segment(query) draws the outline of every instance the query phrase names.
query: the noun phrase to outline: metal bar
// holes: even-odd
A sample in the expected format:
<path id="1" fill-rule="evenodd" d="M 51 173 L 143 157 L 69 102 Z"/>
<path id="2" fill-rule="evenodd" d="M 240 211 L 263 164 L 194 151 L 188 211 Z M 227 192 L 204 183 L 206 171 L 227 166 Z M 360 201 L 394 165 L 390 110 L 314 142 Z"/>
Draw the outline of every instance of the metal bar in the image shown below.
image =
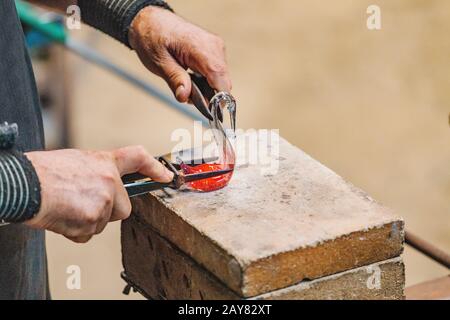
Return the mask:
<path id="1" fill-rule="evenodd" d="M 223 169 L 225 170 L 209 171 L 200 173 L 190 174 L 184 176 L 184 182 L 186 183 L 198 181 L 207 179 L 212 178 L 218 177 L 229 174 L 233 172 L 233 169 Z"/>
<path id="2" fill-rule="evenodd" d="M 165 104 L 196 121 L 200 121 L 205 127 L 209 126 L 209 121 L 195 111 L 191 106 L 179 103 L 174 99 L 151 84 L 140 79 L 134 75 L 116 65 L 94 50 L 85 45 L 70 38 L 69 37 L 63 45 L 68 49 L 82 58 L 107 70 L 137 87 L 146 93 L 159 100 Z"/>
<path id="3" fill-rule="evenodd" d="M 412 247 L 430 258 L 440 264 L 450 269 L 450 255 L 428 242 L 424 240 L 412 233 L 407 230 L 405 234 L 405 239 L 406 243 Z"/>
<path id="4" fill-rule="evenodd" d="M 177 178 L 175 178 L 173 183 L 162 183 L 150 180 L 151 181 L 147 181 L 127 183 L 124 186 L 130 198 L 135 197 L 155 191 L 170 187 L 177 188 L 179 184 Z M 207 172 L 185 175 L 182 178 L 180 185 L 186 183 L 217 177 L 231 173 L 234 170 L 230 169 L 225 169 L 227 170 L 222 170 Z"/>
<path id="5" fill-rule="evenodd" d="M 167 183 L 161 183 L 154 181 L 146 181 L 144 182 L 140 182 L 132 183 L 124 185 L 129 197 L 131 198 L 135 197 L 165 188 L 171 186 L 171 184 Z"/>

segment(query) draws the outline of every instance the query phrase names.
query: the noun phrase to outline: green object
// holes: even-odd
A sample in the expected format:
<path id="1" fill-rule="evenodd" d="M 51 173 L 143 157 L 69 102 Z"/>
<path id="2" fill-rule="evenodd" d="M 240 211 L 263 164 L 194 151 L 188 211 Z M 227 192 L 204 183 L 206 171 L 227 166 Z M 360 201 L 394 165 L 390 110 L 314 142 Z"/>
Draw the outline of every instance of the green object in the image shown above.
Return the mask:
<path id="1" fill-rule="evenodd" d="M 63 44 L 67 41 L 67 35 L 63 25 L 56 22 L 47 22 L 42 19 L 30 5 L 20 0 L 15 0 L 16 6 L 20 20 L 25 24 L 31 27 L 37 31 L 41 33 L 53 41 Z"/>

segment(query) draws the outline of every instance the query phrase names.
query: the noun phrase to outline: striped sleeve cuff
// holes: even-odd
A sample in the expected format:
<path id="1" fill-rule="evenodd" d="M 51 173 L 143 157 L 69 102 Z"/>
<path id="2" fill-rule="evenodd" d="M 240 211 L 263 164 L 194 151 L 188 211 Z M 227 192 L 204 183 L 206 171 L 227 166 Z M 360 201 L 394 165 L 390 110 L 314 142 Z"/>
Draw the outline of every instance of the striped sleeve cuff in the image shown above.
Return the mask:
<path id="1" fill-rule="evenodd" d="M 121 42 L 130 48 L 128 37 L 129 28 L 133 20 L 140 10 L 148 6 L 156 6 L 164 8 L 168 10 L 173 11 L 169 5 L 165 1 L 159 0 L 78 0 L 78 6 L 80 7 L 82 20 L 86 23 L 100 30 Z"/>
<path id="2" fill-rule="evenodd" d="M 18 223 L 26 221 L 35 216 L 39 210 L 41 201 L 40 185 L 38 177 L 31 163 L 23 153 L 12 151 L 0 150 L 0 223 Z"/>

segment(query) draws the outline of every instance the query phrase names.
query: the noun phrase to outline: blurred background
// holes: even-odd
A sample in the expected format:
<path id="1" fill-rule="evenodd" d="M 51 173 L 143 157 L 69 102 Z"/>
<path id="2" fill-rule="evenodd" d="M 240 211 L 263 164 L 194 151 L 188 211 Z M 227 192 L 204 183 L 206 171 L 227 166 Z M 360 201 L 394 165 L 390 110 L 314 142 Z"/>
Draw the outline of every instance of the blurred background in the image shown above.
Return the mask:
<path id="1" fill-rule="evenodd" d="M 334 1 L 292 0 L 263 1 L 213 0 L 170 0 L 179 15 L 222 36 L 226 42 L 234 87 L 234 94 L 238 100 L 238 126 L 244 129 L 255 128 L 280 129 L 282 136 L 405 218 L 407 228 L 445 250 L 450 252 L 450 131 L 449 124 L 450 102 L 450 2 L 445 0 Z M 109 149 L 127 145 L 142 144 L 154 155 L 169 152 L 174 144 L 170 139 L 172 131 L 178 128 L 193 129 L 193 122 L 118 78 L 58 47 L 52 47 L 43 54 L 34 53 L 34 64 L 45 110 L 48 148 L 68 143 L 73 147 L 87 149 Z M 123 296 L 121 292 L 125 285 L 121 279 L 120 224 L 114 223 L 87 245 L 76 245 L 55 234 L 47 234 L 50 281 L 53 297 L 57 299 L 140 299 L 138 295 Z M 71 36 L 87 44 L 121 66 L 170 93 L 164 82 L 145 70 L 132 51 L 84 25 L 81 30 L 72 31 Z M 405 253 L 407 286 L 446 275 L 447 270 L 407 247 Z M 367 7 L 372 4 L 380 5 L 382 14 L 382 30 L 372 32 L 366 28 Z M 66 268 L 71 265 L 81 266 L 82 290 L 68 290 Z"/>

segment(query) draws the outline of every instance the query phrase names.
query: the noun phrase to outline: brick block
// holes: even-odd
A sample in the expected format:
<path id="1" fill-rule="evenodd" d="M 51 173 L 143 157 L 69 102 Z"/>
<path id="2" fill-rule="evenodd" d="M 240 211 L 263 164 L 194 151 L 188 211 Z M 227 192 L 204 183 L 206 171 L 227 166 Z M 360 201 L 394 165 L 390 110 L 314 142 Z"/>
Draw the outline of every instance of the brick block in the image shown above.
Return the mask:
<path id="1" fill-rule="evenodd" d="M 240 297 L 252 297 L 294 285 L 307 279 L 312 280 L 394 258 L 402 253 L 404 239 L 403 220 L 327 168 L 284 140 L 280 138 L 271 140 L 269 149 L 279 148 L 279 153 L 271 156 L 273 161 L 279 161 L 279 171 L 275 174 L 266 174 L 260 164 L 252 164 L 239 155 L 249 153 L 238 148 L 238 159 L 237 168 L 231 184 L 225 189 L 207 194 L 177 191 L 156 192 L 133 200 L 133 213 L 143 224 L 147 225 L 198 264 L 212 274 Z M 252 140 L 247 136 L 240 136 L 240 141 Z M 238 143 L 242 148 L 246 144 Z"/>
<path id="2" fill-rule="evenodd" d="M 243 299 L 210 273 L 144 223 L 140 222 L 137 217 L 132 217 L 122 224 L 122 238 L 123 262 L 128 280 L 146 297 L 155 300 L 163 299 L 212 300 L 238 300 Z M 277 290 L 252 298 L 258 300 L 272 300 L 281 299 L 285 300 L 342 299 L 380 299 L 403 299 L 403 291 L 405 279 L 403 261 L 399 258 L 393 259 L 354 269 L 333 275 L 310 281 L 305 281 L 287 288 Z"/>

